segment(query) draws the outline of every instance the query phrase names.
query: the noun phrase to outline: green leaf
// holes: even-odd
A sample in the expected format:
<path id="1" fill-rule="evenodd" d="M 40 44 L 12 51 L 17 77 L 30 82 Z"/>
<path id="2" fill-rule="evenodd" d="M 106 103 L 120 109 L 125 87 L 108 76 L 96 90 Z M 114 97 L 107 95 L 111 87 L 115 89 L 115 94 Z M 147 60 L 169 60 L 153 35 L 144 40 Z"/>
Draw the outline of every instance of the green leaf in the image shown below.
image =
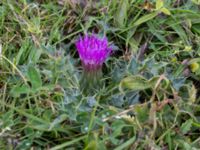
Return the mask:
<path id="1" fill-rule="evenodd" d="M 200 0 L 192 0 L 193 3 L 197 5 L 200 5 Z"/>
<path id="2" fill-rule="evenodd" d="M 62 114 L 56 118 L 50 125 L 49 130 L 50 131 L 56 126 L 58 125 L 62 122 L 67 119 L 67 115 L 66 114 Z"/>
<path id="3" fill-rule="evenodd" d="M 132 52 L 135 53 L 139 50 L 138 49 L 139 44 L 134 38 L 130 38 L 128 42 L 130 46 Z"/>
<path id="4" fill-rule="evenodd" d="M 161 9 L 164 5 L 163 0 L 157 0 L 156 3 L 156 10 Z"/>
<path id="5" fill-rule="evenodd" d="M 87 135 L 85 135 L 83 136 L 74 138 L 73 140 L 65 142 L 59 145 L 57 145 L 54 147 L 50 148 L 50 150 L 59 150 L 63 148 L 74 144 L 80 141 L 81 140 L 86 139 Z"/>
<path id="6" fill-rule="evenodd" d="M 38 48 L 34 46 L 32 46 L 31 48 L 30 46 L 30 51 L 28 59 L 28 62 L 31 64 L 36 64 L 39 60 L 42 53 L 43 52 L 41 48 Z"/>
<path id="7" fill-rule="evenodd" d="M 147 22 L 148 28 L 149 26 L 149 31 L 154 35 L 162 42 L 164 43 L 167 42 L 167 41 L 163 35 L 162 33 L 158 32 L 160 27 L 158 27 L 160 26 L 156 24 L 156 21 L 149 21 L 151 22 Z"/>
<path id="8" fill-rule="evenodd" d="M 116 17 L 115 18 L 117 22 L 120 27 L 124 27 L 125 24 L 127 19 L 127 13 L 129 4 L 128 0 L 121 0 L 119 4 L 118 11 L 117 9 Z"/>
<path id="9" fill-rule="evenodd" d="M 21 85 L 23 86 L 16 86 L 11 89 L 11 92 L 10 92 L 13 97 L 18 97 L 22 94 L 28 94 L 30 92 L 30 88 L 26 85 Z"/>
<path id="10" fill-rule="evenodd" d="M 26 57 L 27 54 L 30 46 L 30 40 L 26 39 L 22 42 L 22 44 L 21 48 L 20 48 L 18 53 L 17 54 L 15 58 L 16 60 L 15 64 L 17 65 L 21 63 L 24 63 L 27 58 Z"/>
<path id="11" fill-rule="evenodd" d="M 138 26 L 145 22 L 146 22 L 152 19 L 157 16 L 158 12 L 154 12 L 143 16 L 134 23 L 134 26 Z"/>
<path id="12" fill-rule="evenodd" d="M 93 140 L 91 141 L 90 141 L 88 145 L 83 149 L 85 150 L 97 150 L 98 149 L 98 145 L 97 141 Z"/>
<path id="13" fill-rule="evenodd" d="M 171 137 L 171 131 L 170 133 L 171 130 L 168 131 L 170 132 L 167 132 L 166 137 L 166 143 L 167 141 L 169 148 L 168 146 L 169 150 L 172 150 L 172 145 L 173 145 Z"/>
<path id="14" fill-rule="evenodd" d="M 161 11 L 162 12 L 166 15 L 171 15 L 171 12 L 166 8 L 162 8 Z"/>
<path id="15" fill-rule="evenodd" d="M 143 90 L 147 89 L 152 88 L 154 87 L 159 77 L 155 77 L 149 80 L 146 79 L 141 76 L 130 76 L 125 78 L 120 82 L 120 83 L 119 87 L 120 91 L 124 91 L 121 89 L 128 88 L 126 89 L 137 90 Z"/>
<path id="16" fill-rule="evenodd" d="M 195 103 L 197 95 L 197 90 L 193 84 L 191 88 L 188 88 L 189 92 L 189 100 L 191 103 Z"/>
<path id="17" fill-rule="evenodd" d="M 114 120 L 116 121 L 112 123 L 112 129 L 114 132 L 112 134 L 113 137 L 116 137 L 120 135 L 122 131 L 123 127 L 127 126 L 126 125 L 124 121 L 122 120 Z"/>
<path id="18" fill-rule="evenodd" d="M 31 66 L 28 68 L 28 78 L 31 83 L 33 89 L 37 89 L 41 87 L 42 86 L 42 82 L 41 77 L 39 72 L 35 67 Z"/>
<path id="19" fill-rule="evenodd" d="M 146 79 L 141 76 L 131 76 L 124 78 L 120 83 L 120 89 L 125 88 L 127 88 L 133 90 L 144 90 L 150 88 L 150 85 L 148 84 Z"/>
<path id="20" fill-rule="evenodd" d="M 181 25 L 182 24 L 174 23 L 177 22 L 181 22 L 181 20 L 177 20 L 179 19 L 175 20 L 170 20 L 166 22 L 179 36 L 186 44 L 189 44 L 188 40 L 188 36 L 185 31 Z"/>
<path id="21" fill-rule="evenodd" d="M 187 150 L 198 150 L 195 146 L 194 148 L 190 142 L 189 144 L 187 140 L 177 139 L 179 140 L 177 140 L 180 146 L 180 149 Z"/>
<path id="22" fill-rule="evenodd" d="M 180 130 L 181 130 L 183 134 L 185 134 L 191 129 L 193 121 L 194 120 L 190 119 L 186 121 L 186 122 L 182 124 Z"/>
<path id="23" fill-rule="evenodd" d="M 132 144 L 133 144 L 133 143 L 136 139 L 136 137 L 134 136 L 127 141 L 116 148 L 113 150 L 123 150 Z"/>
<path id="24" fill-rule="evenodd" d="M 32 144 L 32 140 L 30 139 L 26 139 L 22 141 L 17 145 L 16 149 L 30 149 Z"/>
<path id="25" fill-rule="evenodd" d="M 135 107 L 136 116 L 138 120 L 140 123 L 144 123 L 144 122 L 148 121 L 149 117 L 149 114 L 150 112 L 147 104 L 142 106 L 138 105 Z"/>
<path id="26" fill-rule="evenodd" d="M 196 63 L 196 62 L 200 63 L 200 58 L 194 58 L 190 60 L 188 64 Z"/>

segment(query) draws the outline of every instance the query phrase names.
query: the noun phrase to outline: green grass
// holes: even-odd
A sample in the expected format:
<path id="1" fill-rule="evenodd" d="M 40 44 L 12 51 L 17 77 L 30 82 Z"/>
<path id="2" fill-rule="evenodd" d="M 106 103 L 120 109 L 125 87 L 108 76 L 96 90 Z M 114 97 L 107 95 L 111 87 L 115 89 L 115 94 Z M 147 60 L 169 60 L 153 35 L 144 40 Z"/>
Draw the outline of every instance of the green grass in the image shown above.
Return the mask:
<path id="1" fill-rule="evenodd" d="M 138 0 L 103 0 L 99 1 L 71 0 L 67 1 L 61 0 L 56 1 L 48 0 L 0 0 L 0 47 L 1 51 L 0 62 L 0 149 L 49 149 L 53 150 L 68 149 L 79 149 L 90 150 L 114 149 L 118 150 L 127 149 L 167 149 L 171 150 L 178 149 L 200 149 L 200 66 L 200 4 L 198 0 L 180 0 L 175 2 L 171 0 L 154 0 L 150 1 Z M 80 62 L 74 43 L 79 35 L 94 32 L 100 34 L 106 34 L 113 48 L 113 53 L 103 66 L 102 88 L 93 94 L 82 94 L 80 78 L 82 73 Z"/>

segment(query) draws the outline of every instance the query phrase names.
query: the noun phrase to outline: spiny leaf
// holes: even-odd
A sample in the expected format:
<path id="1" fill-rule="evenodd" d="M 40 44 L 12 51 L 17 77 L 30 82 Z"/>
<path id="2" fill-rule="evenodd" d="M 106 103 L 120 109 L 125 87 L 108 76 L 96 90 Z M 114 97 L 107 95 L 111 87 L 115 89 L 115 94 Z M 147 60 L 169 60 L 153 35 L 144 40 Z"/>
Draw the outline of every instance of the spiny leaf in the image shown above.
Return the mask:
<path id="1" fill-rule="evenodd" d="M 32 85 L 33 90 L 34 89 L 37 89 L 41 87 L 42 85 L 41 75 L 40 74 L 36 68 L 32 66 L 31 65 L 28 69 L 28 77 Z"/>
<path id="2" fill-rule="evenodd" d="M 180 128 L 183 134 L 185 134 L 191 129 L 193 121 L 194 120 L 190 119 L 188 120 L 184 123 L 182 124 L 181 128 Z"/>

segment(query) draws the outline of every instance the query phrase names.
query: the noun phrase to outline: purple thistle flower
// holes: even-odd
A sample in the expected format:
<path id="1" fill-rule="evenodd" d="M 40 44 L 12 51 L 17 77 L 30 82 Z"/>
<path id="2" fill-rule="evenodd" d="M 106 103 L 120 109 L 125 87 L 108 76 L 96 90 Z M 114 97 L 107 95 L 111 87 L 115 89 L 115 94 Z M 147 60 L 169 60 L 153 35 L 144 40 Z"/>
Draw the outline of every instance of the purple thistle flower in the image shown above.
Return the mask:
<path id="1" fill-rule="evenodd" d="M 80 59 L 81 59 L 84 69 L 89 70 L 96 70 L 100 69 L 102 65 L 105 61 L 108 56 L 109 56 L 111 52 L 111 48 L 108 45 L 108 41 L 106 37 L 100 38 L 97 35 L 93 34 L 91 35 L 85 35 L 84 37 L 80 37 L 79 39 L 76 43 L 76 47 L 78 51 Z"/>
<path id="2" fill-rule="evenodd" d="M 102 71 L 101 69 L 103 64 L 110 54 L 112 50 L 111 47 L 109 47 L 107 38 L 105 37 L 101 38 L 94 34 L 90 34 L 92 35 L 86 35 L 82 37 L 80 37 L 78 41 L 76 43 L 76 47 L 79 54 L 79 56 L 81 60 L 83 68 L 83 75 L 81 80 L 80 81 L 80 85 L 84 93 L 88 93 L 89 94 L 93 93 L 100 87 L 102 83 L 100 79 L 102 75 Z"/>

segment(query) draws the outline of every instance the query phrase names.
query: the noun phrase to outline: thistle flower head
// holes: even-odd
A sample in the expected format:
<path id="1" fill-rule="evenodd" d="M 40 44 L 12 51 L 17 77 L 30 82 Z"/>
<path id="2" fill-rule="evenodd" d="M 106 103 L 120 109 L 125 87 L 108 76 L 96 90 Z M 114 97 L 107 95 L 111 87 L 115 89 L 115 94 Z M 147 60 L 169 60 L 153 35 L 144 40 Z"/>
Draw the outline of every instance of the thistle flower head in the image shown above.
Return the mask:
<path id="1" fill-rule="evenodd" d="M 102 66 L 102 65 L 106 59 L 109 55 L 111 51 L 111 49 L 108 45 L 108 41 L 106 37 L 100 38 L 97 35 L 93 34 L 91 35 L 85 35 L 84 37 L 80 37 L 78 41 L 76 43 L 76 47 L 78 51 L 80 59 L 81 59 L 83 66 L 88 67 L 91 69 L 96 69 Z"/>

